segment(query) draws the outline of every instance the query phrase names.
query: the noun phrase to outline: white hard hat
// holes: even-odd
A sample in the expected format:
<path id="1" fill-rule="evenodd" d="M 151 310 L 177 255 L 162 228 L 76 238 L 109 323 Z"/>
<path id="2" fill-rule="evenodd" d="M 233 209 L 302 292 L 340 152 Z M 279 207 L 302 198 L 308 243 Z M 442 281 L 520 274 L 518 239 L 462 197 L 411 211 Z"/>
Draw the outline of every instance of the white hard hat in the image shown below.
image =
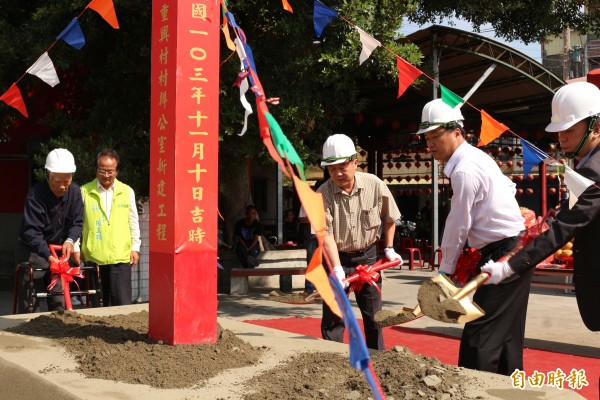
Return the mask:
<path id="1" fill-rule="evenodd" d="M 446 124 L 455 123 L 462 127 L 464 118 L 458 108 L 452 108 L 441 99 L 436 99 L 427 103 L 424 107 L 422 111 L 421 123 L 417 132 L 418 135 L 435 129 Z"/>
<path id="2" fill-rule="evenodd" d="M 351 138 L 343 134 L 335 134 L 329 137 L 328 137 L 323 146 L 321 166 L 327 166 L 342 163 L 356 155 L 357 153 L 354 143 Z"/>
<path id="3" fill-rule="evenodd" d="M 588 117 L 600 114 L 600 89 L 593 84 L 588 82 L 575 82 L 561 87 L 555 94 L 552 101 L 552 112 L 551 123 L 546 127 L 546 131 L 551 132 L 557 132 L 567 130 L 576 123 Z"/>
<path id="4" fill-rule="evenodd" d="M 45 167 L 48 171 L 56 173 L 72 173 L 76 171 L 75 161 L 73 155 L 67 149 L 59 148 L 60 149 L 55 149 L 50 152 L 47 157 Z"/>

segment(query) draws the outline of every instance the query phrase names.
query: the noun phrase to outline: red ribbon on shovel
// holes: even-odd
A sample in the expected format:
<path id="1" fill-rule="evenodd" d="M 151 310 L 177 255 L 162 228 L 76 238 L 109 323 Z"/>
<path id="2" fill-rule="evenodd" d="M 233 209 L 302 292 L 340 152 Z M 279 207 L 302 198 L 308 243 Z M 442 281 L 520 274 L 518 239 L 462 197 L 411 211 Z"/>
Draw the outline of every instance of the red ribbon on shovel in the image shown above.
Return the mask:
<path id="1" fill-rule="evenodd" d="M 61 280 L 63 292 L 65 300 L 65 306 L 66 310 L 73 310 L 72 305 L 70 291 L 70 282 L 74 282 L 74 277 L 84 278 L 80 267 L 70 267 L 68 257 L 66 256 L 59 258 L 56 253 L 57 250 L 61 251 L 63 246 L 50 244 L 49 247 L 51 253 L 55 258 L 59 259 L 58 263 L 53 261 L 50 265 L 51 277 L 51 281 L 47 288 L 48 292 L 52 290 L 58 282 L 59 278 Z"/>

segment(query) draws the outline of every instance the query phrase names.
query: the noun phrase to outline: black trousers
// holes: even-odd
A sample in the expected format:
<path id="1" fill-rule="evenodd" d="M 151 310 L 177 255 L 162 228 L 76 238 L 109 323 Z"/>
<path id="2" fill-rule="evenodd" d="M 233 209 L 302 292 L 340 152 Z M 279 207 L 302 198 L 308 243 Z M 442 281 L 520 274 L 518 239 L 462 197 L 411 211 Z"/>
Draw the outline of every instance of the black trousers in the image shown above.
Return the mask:
<path id="1" fill-rule="evenodd" d="M 360 291 L 355 293 L 356 301 L 362 315 L 366 344 L 368 348 L 379 350 L 385 350 L 383 338 L 382 329 L 376 326 L 374 318 L 376 313 L 382 309 L 382 299 L 380 293 L 375 287 L 368 284 L 364 284 Z M 322 339 L 343 342 L 345 327 L 343 320 L 333 313 L 324 301 L 323 304 L 323 315 L 321 325 Z M 340 252 L 340 260 L 343 266 L 347 276 L 353 272 L 355 267 L 359 265 L 373 265 L 377 260 L 377 255 L 376 246 L 370 246 L 364 253 L 356 255 Z M 382 284 L 380 276 L 377 285 L 381 291 Z"/>
<path id="2" fill-rule="evenodd" d="M 507 375 L 512 374 L 515 369 L 523 370 L 523 352 L 525 328 L 527 309 L 531 280 L 535 270 L 531 269 L 521 276 L 515 275 L 498 285 L 483 285 L 474 294 L 473 301 L 485 311 L 485 316 L 464 325 L 460 346 L 458 365 L 467 368 Z M 489 260 L 497 260 L 514 248 L 518 241 L 518 236 L 493 243 L 481 249 L 482 257 L 477 270 Z"/>
<path id="3" fill-rule="evenodd" d="M 42 269 L 33 272 L 33 280 L 35 293 L 44 293 L 48 292 L 47 287 L 51 281 L 50 265 L 46 259 L 36 253 L 32 252 L 30 248 L 20 241 L 18 241 L 15 253 L 15 260 L 16 264 L 27 262 L 35 269 Z M 24 313 L 28 311 L 30 286 L 30 276 L 26 268 L 19 269 L 17 301 L 16 308 L 16 313 Z M 48 296 L 47 300 L 48 311 L 61 311 L 65 309 L 64 295 Z M 29 311 L 34 312 L 38 312 L 40 308 L 39 299 L 34 296 L 32 307 Z M 52 290 L 58 292 L 62 291 L 62 284 L 60 278 Z"/>
<path id="4" fill-rule="evenodd" d="M 121 263 L 117 264 L 103 265 L 99 266 L 102 284 L 103 306 L 110 306 L 127 305 L 132 304 L 132 279 L 131 281 L 132 268 L 130 263 Z"/>

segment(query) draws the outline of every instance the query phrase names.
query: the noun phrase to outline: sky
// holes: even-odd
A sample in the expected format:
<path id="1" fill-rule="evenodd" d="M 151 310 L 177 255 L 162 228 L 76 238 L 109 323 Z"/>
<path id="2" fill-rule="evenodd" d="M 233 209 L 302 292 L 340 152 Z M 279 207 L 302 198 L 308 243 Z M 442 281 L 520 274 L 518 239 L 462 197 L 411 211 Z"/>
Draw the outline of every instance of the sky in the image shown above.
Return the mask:
<path id="1" fill-rule="evenodd" d="M 515 41 L 509 42 L 503 39 L 495 37 L 494 31 L 491 25 L 484 25 L 478 34 L 490 38 L 507 45 L 516 50 L 523 53 L 528 56 L 541 63 L 541 47 L 540 43 L 534 43 L 527 45 L 519 41 Z M 405 21 L 402 28 L 399 32 L 400 32 L 406 36 L 418 30 L 426 28 L 433 24 L 419 25 Z M 470 32 L 473 32 L 471 24 L 465 21 L 453 19 L 455 25 L 452 27 Z M 435 24 L 450 26 L 447 19 L 444 22 Z"/>

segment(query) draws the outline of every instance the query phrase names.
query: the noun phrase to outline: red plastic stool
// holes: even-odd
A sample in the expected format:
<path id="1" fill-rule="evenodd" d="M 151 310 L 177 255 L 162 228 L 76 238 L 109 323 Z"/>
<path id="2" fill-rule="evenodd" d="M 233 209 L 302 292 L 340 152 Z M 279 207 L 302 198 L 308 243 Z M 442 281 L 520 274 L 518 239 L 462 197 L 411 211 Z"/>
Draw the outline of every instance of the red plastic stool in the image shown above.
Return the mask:
<path id="1" fill-rule="evenodd" d="M 411 271 L 416 267 L 420 267 L 421 270 L 423 270 L 424 263 L 420 249 L 418 248 L 412 247 L 414 248 L 409 248 L 403 249 L 408 252 L 409 252 L 409 261 L 408 266 Z M 418 259 L 415 258 L 415 253 L 418 254 Z"/>
<path id="2" fill-rule="evenodd" d="M 439 246 L 436 250 L 431 252 L 430 257 L 430 268 L 433 272 L 437 267 L 438 270 L 442 260 L 442 250 Z"/>

